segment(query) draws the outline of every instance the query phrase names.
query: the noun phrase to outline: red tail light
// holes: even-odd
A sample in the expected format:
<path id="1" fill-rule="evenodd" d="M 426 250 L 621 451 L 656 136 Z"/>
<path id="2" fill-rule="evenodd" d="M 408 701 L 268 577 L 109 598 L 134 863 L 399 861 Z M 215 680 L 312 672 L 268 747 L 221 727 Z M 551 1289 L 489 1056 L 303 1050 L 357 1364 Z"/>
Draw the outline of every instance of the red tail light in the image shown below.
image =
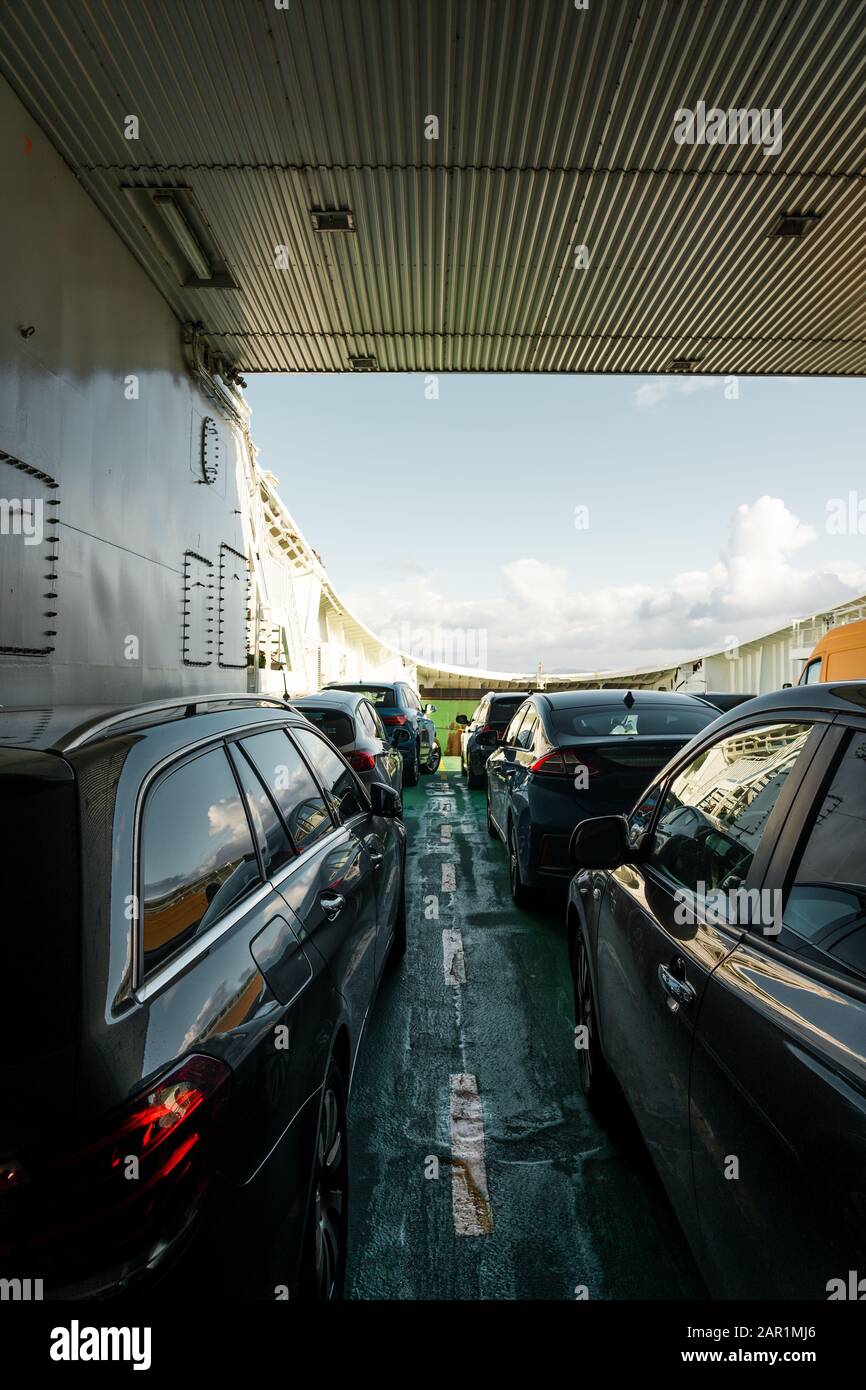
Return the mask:
<path id="1" fill-rule="evenodd" d="M 33 1267 L 57 1284 L 87 1280 L 121 1265 L 128 1269 L 152 1259 L 187 1228 L 200 1207 L 211 1174 L 214 1131 L 227 1093 L 230 1069 L 213 1057 L 193 1055 L 114 1115 L 97 1136 L 43 1161 L 25 1162 L 26 1180 L 6 1190 L 0 1185 L 0 1258 L 4 1267 Z"/>
<path id="2" fill-rule="evenodd" d="M 375 769 L 375 757 L 367 752 L 356 750 L 351 752 L 348 758 L 349 763 L 352 768 L 359 772 L 371 771 Z"/>
<path id="3" fill-rule="evenodd" d="M 381 716 L 383 724 L 390 725 L 404 725 L 407 721 L 407 716 L 403 715 L 389 715 L 385 716 Z"/>
<path id="4" fill-rule="evenodd" d="M 545 754 L 530 765 L 529 773 L 537 775 L 567 777 L 574 780 L 579 770 L 584 769 L 589 779 L 605 775 L 606 770 L 599 764 L 586 757 L 571 751 L 558 751 Z"/>

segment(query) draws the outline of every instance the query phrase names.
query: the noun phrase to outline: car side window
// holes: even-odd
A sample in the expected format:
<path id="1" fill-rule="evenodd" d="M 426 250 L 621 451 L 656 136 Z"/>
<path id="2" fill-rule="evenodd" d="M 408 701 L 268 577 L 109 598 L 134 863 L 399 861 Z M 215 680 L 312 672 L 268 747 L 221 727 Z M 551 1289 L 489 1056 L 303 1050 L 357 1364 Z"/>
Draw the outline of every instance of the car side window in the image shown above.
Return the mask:
<path id="1" fill-rule="evenodd" d="M 143 811 L 141 848 L 142 878 L 143 962 L 147 974 L 197 938 L 261 882 L 258 858 L 241 796 L 224 747 L 220 746 L 182 765 L 162 778 L 148 796 Z"/>
<path id="2" fill-rule="evenodd" d="M 476 709 L 472 717 L 472 724 L 482 727 L 486 720 L 487 702 L 483 700 Z"/>
<path id="3" fill-rule="evenodd" d="M 647 862 L 675 884 L 701 896 L 736 889 L 745 881 L 770 813 L 812 730 L 811 724 L 790 723 L 764 726 L 730 735 L 701 752 L 673 780 L 663 798 Z"/>
<path id="4" fill-rule="evenodd" d="M 808 663 L 800 683 L 807 685 L 820 683 L 822 658 L 818 658 Z"/>
<path id="5" fill-rule="evenodd" d="M 243 739 L 240 745 L 260 775 L 279 808 L 296 848 L 300 852 L 310 847 L 334 828 L 334 823 L 322 795 L 307 766 L 283 729 L 272 729 Z"/>
<path id="6" fill-rule="evenodd" d="M 232 755 L 235 770 L 245 798 L 248 815 L 257 836 L 266 874 L 270 876 L 295 857 L 295 850 L 273 801 L 248 759 L 239 749 L 235 748 Z"/>
<path id="7" fill-rule="evenodd" d="M 311 730 L 297 729 L 293 731 L 302 750 L 308 757 L 318 772 L 333 814 L 342 823 L 360 813 L 369 813 L 370 805 L 355 775 L 332 747 Z"/>
<path id="8" fill-rule="evenodd" d="M 364 700 L 358 707 L 364 726 L 371 735 L 380 739 L 385 740 L 385 734 L 384 727 L 372 706 Z"/>
<path id="9" fill-rule="evenodd" d="M 504 745 L 513 747 L 517 745 L 517 737 L 524 718 L 533 708 L 529 705 L 522 705 L 514 715 L 506 730 L 502 740 Z"/>
<path id="10" fill-rule="evenodd" d="M 649 829 L 658 804 L 662 789 L 662 783 L 654 785 L 638 804 L 628 818 L 628 842 L 633 848 Z"/>
<path id="11" fill-rule="evenodd" d="M 366 733 L 374 734 L 375 730 L 372 720 L 370 716 L 369 707 L 365 701 L 360 701 L 356 708 L 356 719 Z"/>
<path id="12" fill-rule="evenodd" d="M 523 749 L 531 749 L 534 735 L 539 723 L 539 717 L 536 710 L 530 707 L 527 712 L 517 735 L 517 746 Z"/>
<path id="13" fill-rule="evenodd" d="M 866 734 L 857 732 L 849 740 L 825 795 L 814 815 L 783 908 L 781 926 L 775 944 L 813 962 L 866 980 Z"/>

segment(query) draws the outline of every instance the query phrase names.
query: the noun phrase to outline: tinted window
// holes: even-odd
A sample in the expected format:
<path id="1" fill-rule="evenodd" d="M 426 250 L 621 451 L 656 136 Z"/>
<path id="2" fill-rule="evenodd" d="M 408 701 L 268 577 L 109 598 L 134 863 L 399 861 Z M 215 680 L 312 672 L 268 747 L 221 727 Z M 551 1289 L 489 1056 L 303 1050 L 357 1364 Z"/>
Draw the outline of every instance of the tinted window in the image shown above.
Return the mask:
<path id="1" fill-rule="evenodd" d="M 746 877 L 771 810 L 812 729 L 809 725 L 785 724 L 739 733 L 710 746 L 677 775 L 664 797 L 654 835 L 650 862 L 678 884 L 693 891 L 731 890 L 740 886 Z"/>
<path id="2" fill-rule="evenodd" d="M 523 701 L 524 696 L 519 696 L 512 699 L 497 699 L 491 702 L 488 717 L 495 726 L 506 725 Z"/>
<path id="3" fill-rule="evenodd" d="M 522 748 L 527 749 L 531 748 L 534 735 L 539 722 L 539 717 L 535 709 L 531 709 L 523 720 L 517 736 L 517 745 Z"/>
<path id="4" fill-rule="evenodd" d="M 272 730 L 243 739 L 242 746 L 273 796 L 286 822 L 296 848 L 300 851 L 308 848 L 333 828 L 333 823 L 319 789 L 300 755 L 283 730 Z"/>
<path id="5" fill-rule="evenodd" d="M 271 875 L 296 855 L 273 802 L 262 783 L 241 751 L 237 747 L 234 751 L 234 766 L 245 797 L 249 817 L 258 839 L 266 872 Z"/>
<path id="6" fill-rule="evenodd" d="M 482 701 L 477 707 L 472 717 L 472 723 L 482 726 L 486 722 L 487 716 L 487 701 Z"/>
<path id="7" fill-rule="evenodd" d="M 345 746 L 353 743 L 355 736 L 354 724 L 350 716 L 333 708 L 300 706 L 300 712 L 337 746 Z"/>
<path id="8" fill-rule="evenodd" d="M 598 737 L 640 735 L 687 737 L 694 735 L 718 718 L 718 710 L 697 704 L 637 706 L 631 707 L 618 703 L 612 706 L 589 708 L 583 706 L 555 707 L 549 716 L 552 730 L 559 736 L 584 737 Z"/>
<path id="9" fill-rule="evenodd" d="M 369 812 L 369 804 L 353 773 L 331 747 L 313 733 L 302 729 L 296 729 L 295 734 L 302 748 L 318 770 L 332 809 L 337 818 L 344 821 L 362 811 Z"/>
<path id="10" fill-rule="evenodd" d="M 785 904 L 778 944 L 831 967 L 838 963 L 860 975 L 866 975 L 866 735 L 857 733 L 853 736 L 814 820 Z"/>
<path id="11" fill-rule="evenodd" d="M 533 706 L 527 705 L 519 709 L 508 726 L 503 737 L 503 743 L 509 746 L 515 746 L 517 741 L 518 732 L 525 716 L 529 713 L 533 713 Z"/>
<path id="12" fill-rule="evenodd" d="M 391 707 L 398 705 L 399 701 L 393 686 L 381 686 L 375 687 L 347 684 L 339 688 L 363 694 L 376 707 L 384 706 Z"/>
<path id="13" fill-rule="evenodd" d="M 166 776 L 149 795 L 145 804 L 142 832 L 142 877 L 144 960 L 146 969 L 152 969 L 198 936 L 261 881 L 258 862 L 242 800 L 223 747 L 207 753 Z"/>

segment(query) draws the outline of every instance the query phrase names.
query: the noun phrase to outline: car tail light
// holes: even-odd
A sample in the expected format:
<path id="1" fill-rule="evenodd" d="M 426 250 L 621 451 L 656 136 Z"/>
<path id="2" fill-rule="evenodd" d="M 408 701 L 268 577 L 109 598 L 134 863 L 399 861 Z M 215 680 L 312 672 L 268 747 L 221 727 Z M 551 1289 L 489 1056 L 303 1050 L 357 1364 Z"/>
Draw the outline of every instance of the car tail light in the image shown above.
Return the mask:
<path id="1" fill-rule="evenodd" d="M 108 1269 L 148 1261 L 187 1228 L 202 1203 L 211 1173 L 213 1143 L 231 1072 L 223 1062 L 208 1056 L 191 1056 L 116 1113 L 96 1135 L 55 1155 L 63 1140 L 54 1142 L 55 1157 L 30 1162 L 23 1156 L 23 1180 L 0 1186 L 0 1258 L 4 1267 L 38 1265 L 49 1277 L 66 1282 L 83 1279 Z"/>
<path id="2" fill-rule="evenodd" d="M 581 756 L 574 752 L 560 750 L 545 755 L 530 765 L 529 773 L 534 775 L 567 777 L 574 780 L 579 770 L 584 768 L 590 779 L 605 775 L 606 770 L 598 763 L 585 756 Z"/>
<path id="3" fill-rule="evenodd" d="M 407 716 L 397 714 L 399 715 L 385 715 L 381 716 L 383 724 L 390 725 L 403 725 L 407 723 Z"/>
<path id="4" fill-rule="evenodd" d="M 369 753 L 358 750 L 349 753 L 348 759 L 350 766 L 355 770 L 359 772 L 371 771 L 375 769 L 375 757 Z"/>

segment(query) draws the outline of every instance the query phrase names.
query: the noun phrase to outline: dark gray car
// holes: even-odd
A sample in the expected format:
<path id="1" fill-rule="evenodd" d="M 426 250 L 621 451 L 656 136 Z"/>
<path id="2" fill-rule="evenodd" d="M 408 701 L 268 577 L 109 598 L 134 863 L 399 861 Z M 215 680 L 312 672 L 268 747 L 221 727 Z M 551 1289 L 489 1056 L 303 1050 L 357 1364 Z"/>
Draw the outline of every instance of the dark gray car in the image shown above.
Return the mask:
<path id="1" fill-rule="evenodd" d="M 391 785 L 398 793 L 402 792 L 403 757 L 392 745 L 378 714 L 366 696 L 358 692 L 327 689 L 316 694 L 292 700 L 292 705 L 325 734 L 340 751 L 367 788 L 376 780 Z"/>
<path id="2" fill-rule="evenodd" d="M 866 683 L 786 689 L 741 705 L 693 741 L 654 781 L 630 814 L 585 821 L 575 830 L 572 855 L 579 870 L 569 892 L 568 923 L 582 1087 L 592 1103 L 602 1109 L 624 1093 L 712 1292 L 718 1297 L 795 1299 L 862 1298 L 866 1255 Z"/>
<path id="3" fill-rule="evenodd" d="M 5 985 L 0 1032 L 0 1279 L 43 1278 L 47 1297 L 107 1296 L 135 1284 L 179 1302 L 204 1286 L 216 1297 L 338 1297 L 345 1267 L 349 1178 L 346 1109 L 357 1051 L 386 962 L 406 952 L 405 836 L 394 789 L 374 782 L 369 794 L 327 739 L 278 699 L 218 695 L 103 712 L 63 708 L 0 712 L 0 836 L 13 870 L 3 888 L 7 929 L 0 936 L 0 975 Z"/>
<path id="4" fill-rule="evenodd" d="M 469 719 L 465 714 L 457 714 L 456 723 L 462 727 L 461 740 L 461 771 L 471 789 L 483 787 L 485 778 L 484 771 L 487 759 L 502 737 L 514 713 L 528 696 L 529 691 L 489 691 L 482 699 Z"/>

